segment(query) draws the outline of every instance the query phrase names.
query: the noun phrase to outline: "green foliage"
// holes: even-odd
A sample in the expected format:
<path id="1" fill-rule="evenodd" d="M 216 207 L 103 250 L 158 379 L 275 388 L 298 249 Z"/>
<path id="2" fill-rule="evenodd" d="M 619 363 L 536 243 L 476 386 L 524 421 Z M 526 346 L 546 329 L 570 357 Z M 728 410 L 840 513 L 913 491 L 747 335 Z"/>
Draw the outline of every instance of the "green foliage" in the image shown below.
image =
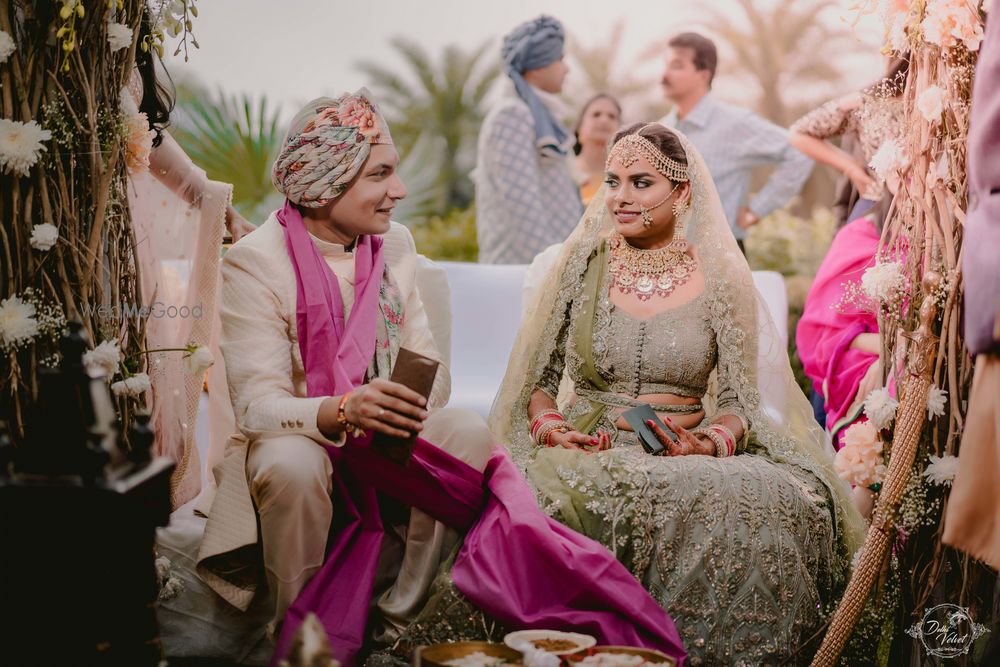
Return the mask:
<path id="1" fill-rule="evenodd" d="M 440 214 L 447 195 L 447 184 L 442 181 L 440 173 L 436 167 L 442 159 L 439 142 L 425 133 L 416 142 L 412 148 L 401 157 L 398 173 L 407 190 L 407 196 L 397 203 L 393 218 L 411 228 L 426 222 L 431 215 Z"/>
<path id="2" fill-rule="evenodd" d="M 270 169 L 284 135 L 278 125 L 278 111 L 269 107 L 267 96 L 254 100 L 250 95 L 228 96 L 220 91 L 215 97 L 210 97 L 197 90 L 178 87 L 176 122 L 171 126 L 171 133 L 195 164 L 204 169 L 210 179 L 231 183 L 234 187 L 234 207 L 243 215 L 252 221 L 259 222 L 259 209 L 272 206 L 274 202 L 274 189 L 270 179 Z"/>
<path id="3" fill-rule="evenodd" d="M 805 374 L 795 343 L 795 331 L 803 312 L 805 299 L 812 281 L 831 243 L 834 231 L 834 219 L 830 209 L 815 208 L 810 219 L 799 218 L 784 210 L 776 211 L 762 220 L 752 228 L 745 242 L 750 266 L 755 270 L 770 270 L 782 273 L 785 277 L 789 311 L 788 325 L 789 333 L 788 353 L 791 366 L 799 387 L 808 395 L 812 384 Z"/>
<path id="4" fill-rule="evenodd" d="M 436 216 L 411 228 L 418 252 L 433 260 L 476 262 L 478 258 L 478 248 L 476 228 L 476 214 L 474 205 L 464 210 L 454 210 L 444 217 Z"/>
<path id="5" fill-rule="evenodd" d="M 475 163 L 475 148 L 480 127 L 485 116 L 483 101 L 500 73 L 500 64 L 492 52 L 484 59 L 492 44 L 487 42 L 468 52 L 454 45 L 446 46 L 436 63 L 418 43 L 397 35 L 392 41 L 392 47 L 403 59 L 409 70 L 410 77 L 402 77 L 390 69 L 372 61 L 363 61 L 357 65 L 385 110 L 395 143 L 404 157 L 408 157 L 422 139 L 426 142 L 434 141 L 435 162 L 421 164 L 422 169 L 436 173 L 440 192 L 439 200 L 430 203 L 427 212 L 442 215 L 454 208 L 466 208 L 473 201 L 473 185 L 469 175 Z"/>
<path id="6" fill-rule="evenodd" d="M 632 99 L 647 96 L 650 90 L 650 83 L 631 74 L 637 68 L 637 63 L 623 65 L 621 61 L 621 49 L 624 39 L 625 22 L 621 18 L 612 24 L 606 37 L 598 40 L 591 45 L 585 45 L 571 35 L 567 44 L 567 53 L 571 61 L 571 77 L 583 80 L 580 84 L 564 88 L 562 96 L 570 110 L 571 117 L 566 119 L 569 128 L 575 123 L 587 100 L 597 93 L 610 94 L 626 107 Z M 664 114 L 660 114 L 648 118 L 658 118 Z"/>
<path id="7" fill-rule="evenodd" d="M 834 222 L 832 213 L 829 209 L 815 208 L 810 219 L 799 218 L 785 210 L 775 211 L 752 228 L 745 242 L 750 266 L 755 270 L 770 270 L 779 272 L 786 276 L 804 275 L 810 277 L 815 274 L 831 242 L 834 231 Z"/>
<path id="8" fill-rule="evenodd" d="M 704 21 L 705 29 L 718 36 L 731 55 L 723 52 L 721 75 L 735 80 L 755 82 L 758 87 L 757 110 L 765 117 L 779 125 L 786 126 L 805 111 L 828 98 L 830 89 L 836 89 L 844 78 L 844 71 L 830 55 L 844 49 L 857 48 L 857 40 L 852 31 L 845 27 L 835 27 L 836 21 L 823 21 L 823 16 L 836 16 L 838 6 L 834 0 L 781 0 L 763 7 L 753 0 L 736 0 L 741 12 L 729 8 L 705 7 L 710 18 Z M 802 100 L 802 91 L 819 93 L 819 99 Z M 794 107 L 787 101 L 791 90 L 801 100 Z"/>

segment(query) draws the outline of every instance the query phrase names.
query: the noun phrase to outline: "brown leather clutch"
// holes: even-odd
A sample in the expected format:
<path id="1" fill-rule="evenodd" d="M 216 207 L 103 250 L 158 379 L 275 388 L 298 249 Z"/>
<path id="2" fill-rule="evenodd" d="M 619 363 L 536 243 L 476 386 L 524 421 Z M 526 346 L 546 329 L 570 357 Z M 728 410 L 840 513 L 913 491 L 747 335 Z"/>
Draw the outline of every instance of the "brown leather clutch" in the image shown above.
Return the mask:
<path id="1" fill-rule="evenodd" d="M 438 361 L 402 347 L 398 354 L 390 377 L 390 381 L 404 385 L 425 398 L 429 398 L 439 365 Z M 399 438 L 380 433 L 376 433 L 371 446 L 381 455 L 400 465 L 406 465 L 412 454 L 417 437 L 414 433 L 408 438 Z"/>

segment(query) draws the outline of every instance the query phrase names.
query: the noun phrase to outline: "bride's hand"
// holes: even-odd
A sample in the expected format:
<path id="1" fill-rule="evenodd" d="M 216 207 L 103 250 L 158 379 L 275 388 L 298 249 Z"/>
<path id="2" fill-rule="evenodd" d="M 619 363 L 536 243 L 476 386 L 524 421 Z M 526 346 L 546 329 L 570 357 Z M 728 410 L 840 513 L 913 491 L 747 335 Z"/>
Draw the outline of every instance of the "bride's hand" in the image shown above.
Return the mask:
<path id="1" fill-rule="evenodd" d="M 588 452 L 602 451 L 610 448 L 611 444 L 611 436 L 603 431 L 598 431 L 596 437 L 577 431 L 573 431 L 561 432 L 557 431 L 551 433 L 548 437 L 548 442 L 550 447 L 561 447 L 569 449 L 576 449 Z"/>
<path id="2" fill-rule="evenodd" d="M 257 228 L 245 219 L 230 205 L 227 210 L 226 219 L 226 228 L 232 238 L 233 243 L 239 241 L 240 239 L 256 229 Z"/>
<path id="3" fill-rule="evenodd" d="M 667 426 L 677 437 L 676 441 L 671 439 L 669 435 L 657 424 L 650 419 L 647 423 L 653 432 L 666 449 L 661 455 L 665 456 L 700 455 L 715 456 L 715 444 L 706 438 L 702 439 L 689 431 L 675 424 L 668 418 L 664 417 L 664 421 Z"/>

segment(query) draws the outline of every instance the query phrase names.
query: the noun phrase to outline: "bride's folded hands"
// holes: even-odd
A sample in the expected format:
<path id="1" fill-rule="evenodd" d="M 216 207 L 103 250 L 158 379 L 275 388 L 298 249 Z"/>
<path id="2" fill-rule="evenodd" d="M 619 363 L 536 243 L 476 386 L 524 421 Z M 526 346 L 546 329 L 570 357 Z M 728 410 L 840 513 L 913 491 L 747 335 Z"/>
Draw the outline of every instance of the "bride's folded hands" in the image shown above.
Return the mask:
<path id="1" fill-rule="evenodd" d="M 706 436 L 697 435 L 683 428 L 668 418 L 664 417 L 664 421 L 668 428 L 677 436 L 676 440 L 671 439 L 668 433 L 651 419 L 647 423 L 653 432 L 666 449 L 662 454 L 663 456 L 702 455 L 715 456 L 715 444 Z"/>
<path id="2" fill-rule="evenodd" d="M 569 449 L 579 449 L 589 453 L 610 449 L 612 442 L 610 435 L 602 429 L 596 433 L 596 437 L 577 431 L 568 431 L 564 432 L 558 431 L 551 433 L 548 437 L 548 446 L 553 447 L 561 447 Z"/>

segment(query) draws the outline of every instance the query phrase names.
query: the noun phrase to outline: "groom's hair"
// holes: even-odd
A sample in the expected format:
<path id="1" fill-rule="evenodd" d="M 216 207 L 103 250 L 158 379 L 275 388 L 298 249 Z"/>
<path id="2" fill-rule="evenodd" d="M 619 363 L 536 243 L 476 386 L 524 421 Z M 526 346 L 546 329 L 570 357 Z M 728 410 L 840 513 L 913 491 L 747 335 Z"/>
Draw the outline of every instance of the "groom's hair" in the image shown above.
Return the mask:
<path id="1" fill-rule="evenodd" d="M 703 35 L 693 32 L 685 32 L 675 36 L 668 41 L 668 47 L 675 48 L 687 48 L 693 52 L 693 62 L 697 70 L 709 70 L 709 86 L 710 88 L 716 72 L 718 61 L 717 48 L 713 41 Z"/>

